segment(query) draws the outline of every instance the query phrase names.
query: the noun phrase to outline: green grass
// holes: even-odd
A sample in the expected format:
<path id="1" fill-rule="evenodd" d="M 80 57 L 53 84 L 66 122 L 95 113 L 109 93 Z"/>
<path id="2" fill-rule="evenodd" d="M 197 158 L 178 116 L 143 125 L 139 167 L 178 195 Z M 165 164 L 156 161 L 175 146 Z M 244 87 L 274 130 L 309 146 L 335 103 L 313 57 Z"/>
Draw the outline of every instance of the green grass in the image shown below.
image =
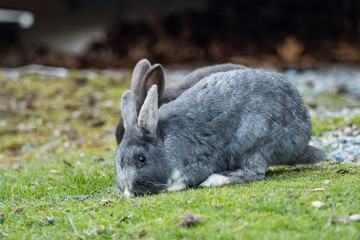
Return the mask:
<path id="1" fill-rule="evenodd" d="M 70 168 L 62 163 L 61 157 L 50 161 L 40 161 L 35 165 L 25 165 L 21 170 L 15 171 L 9 166 L 1 168 L 0 193 L 0 210 L 4 216 L 0 218 L 0 229 L 12 239 L 71 239 L 76 238 L 97 239 L 109 239 L 116 238 L 131 239 L 146 234 L 143 238 L 166 239 L 182 238 L 187 239 L 342 239 L 356 239 L 360 230 L 360 221 L 346 224 L 328 222 L 332 215 L 347 215 L 360 212 L 360 167 L 355 165 L 326 163 L 321 167 L 278 167 L 269 170 L 265 181 L 208 189 L 190 189 L 185 191 L 138 197 L 128 200 L 118 196 L 113 183 L 114 172 L 111 164 L 102 164 L 90 160 L 82 165 Z M 181 215 L 187 212 L 202 215 L 196 226 L 182 227 L 177 225 Z M 325 204 L 319 208 L 311 206 L 311 201 L 320 201 Z M 114 200 L 108 205 L 103 205 L 99 202 L 104 199 Z M 324 188 L 323 192 L 310 192 L 315 188 Z M 132 215 L 128 220 L 119 221 L 122 217 Z M 48 216 L 54 219 L 53 224 L 44 218 Z M 338 172 L 339 168 L 349 171 L 344 173 Z M 57 169 L 58 173 L 52 173 L 51 169 Z M 325 184 L 324 180 L 330 180 L 330 184 Z"/>
<path id="2" fill-rule="evenodd" d="M 340 117 L 336 117 L 316 116 L 312 116 L 313 130 L 313 135 L 316 136 L 322 136 L 322 134 L 326 131 L 330 131 L 338 129 L 343 129 L 347 126 L 351 126 L 353 124 L 357 125 L 358 129 L 360 126 L 360 116 L 355 116 L 348 118 Z"/>
<path id="3" fill-rule="evenodd" d="M 326 162 L 321 167 L 309 166 L 282 167 L 270 168 L 264 181 L 206 189 L 190 189 L 183 191 L 124 199 L 117 192 L 114 182 L 113 153 L 116 147 L 112 131 L 120 115 L 119 104 L 121 93 L 130 86 L 128 77 L 117 78 L 104 76 L 99 73 L 84 80 L 77 71 L 62 79 L 33 75 L 21 75 L 18 80 L 9 80 L 0 76 L 0 238 L 5 239 L 358 239 L 360 232 L 360 221 L 345 223 L 333 221 L 332 215 L 345 216 L 360 213 L 360 165 Z M 318 116 L 313 116 L 313 123 L 317 136 L 323 131 L 338 126 L 344 126 L 353 120 L 359 122 L 359 118 L 323 120 Z M 194 226 L 184 227 L 178 226 L 181 216 L 188 212 L 201 216 Z M 313 200 L 325 203 L 320 207 L 311 206 Z M 315 188 L 323 188 L 323 191 L 311 192 Z M 103 204 L 104 200 L 111 200 L 110 204 Z M 324 184 L 325 179 L 331 182 Z"/>

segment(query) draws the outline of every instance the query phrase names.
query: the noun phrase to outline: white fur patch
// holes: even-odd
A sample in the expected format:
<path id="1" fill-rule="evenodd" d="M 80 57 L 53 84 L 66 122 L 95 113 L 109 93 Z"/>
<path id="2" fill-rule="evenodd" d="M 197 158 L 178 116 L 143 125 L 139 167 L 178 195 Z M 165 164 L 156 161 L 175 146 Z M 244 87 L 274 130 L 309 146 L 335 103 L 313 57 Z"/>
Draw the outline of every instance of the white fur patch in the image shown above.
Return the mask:
<path id="1" fill-rule="evenodd" d="M 167 186 L 167 191 L 179 191 L 185 189 L 187 187 L 186 184 L 178 182 L 176 182 L 174 183 L 168 187 Z"/>
<path id="2" fill-rule="evenodd" d="M 219 174 L 214 174 L 212 175 L 211 175 L 203 182 L 198 186 L 203 187 L 209 187 L 220 186 L 230 184 L 232 183 L 230 178 Z"/>
<path id="3" fill-rule="evenodd" d="M 167 191 L 178 191 L 186 188 L 188 186 L 184 183 L 183 182 L 183 178 L 181 177 L 181 173 L 178 169 L 174 169 L 168 182 L 169 187 L 167 187 Z"/>
<path id="4" fill-rule="evenodd" d="M 127 188 L 125 188 L 124 193 L 125 198 L 130 198 L 134 195 L 133 194 L 129 192 Z"/>
<path id="5" fill-rule="evenodd" d="M 175 182 L 180 180 L 181 174 L 181 173 L 178 169 L 174 169 L 176 170 L 173 170 L 171 177 L 171 180 Z"/>

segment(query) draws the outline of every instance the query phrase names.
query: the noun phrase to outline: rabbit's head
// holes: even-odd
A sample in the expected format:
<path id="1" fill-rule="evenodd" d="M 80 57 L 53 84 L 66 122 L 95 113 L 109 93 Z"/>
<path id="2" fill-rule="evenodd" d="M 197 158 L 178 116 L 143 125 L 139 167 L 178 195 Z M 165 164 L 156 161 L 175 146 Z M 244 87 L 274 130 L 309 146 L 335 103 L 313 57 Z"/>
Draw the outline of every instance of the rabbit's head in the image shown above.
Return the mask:
<path id="1" fill-rule="evenodd" d="M 150 63 L 147 59 L 141 59 L 136 65 L 133 71 L 131 83 L 131 91 L 135 94 L 136 110 L 139 114 L 140 109 L 144 102 L 146 98 L 148 91 L 153 84 L 157 85 L 158 95 L 158 101 L 161 106 L 165 82 L 164 77 L 164 70 L 160 64 L 154 64 L 152 67 Z M 117 126 L 115 136 L 116 134 L 116 139 L 118 144 L 120 143 L 124 134 L 124 125 L 123 120 L 121 117 Z"/>
<path id="2" fill-rule="evenodd" d="M 158 113 L 158 92 L 155 84 L 149 91 L 138 116 L 137 114 L 135 96 L 132 91 L 127 91 L 122 95 L 121 105 L 125 131 L 124 136 L 116 152 L 115 157 L 116 183 L 121 192 L 127 197 L 137 195 L 160 192 L 166 188 L 170 173 L 170 164 L 166 160 L 165 151 L 162 150 L 162 141 L 160 137 L 157 133 Z"/>

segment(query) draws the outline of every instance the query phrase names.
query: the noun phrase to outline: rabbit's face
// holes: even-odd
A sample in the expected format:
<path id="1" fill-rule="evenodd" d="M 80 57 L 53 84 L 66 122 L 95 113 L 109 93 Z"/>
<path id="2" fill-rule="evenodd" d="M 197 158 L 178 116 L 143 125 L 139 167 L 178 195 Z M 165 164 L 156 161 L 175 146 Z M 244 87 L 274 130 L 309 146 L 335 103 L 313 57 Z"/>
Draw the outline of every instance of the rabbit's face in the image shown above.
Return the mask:
<path id="1" fill-rule="evenodd" d="M 116 179 L 116 183 L 121 192 L 127 197 L 134 195 L 138 195 L 156 193 L 160 192 L 166 189 L 170 171 L 169 165 L 160 146 L 162 145 L 155 138 L 136 126 L 135 126 L 125 132 L 124 138 L 116 152 L 115 157 Z"/>

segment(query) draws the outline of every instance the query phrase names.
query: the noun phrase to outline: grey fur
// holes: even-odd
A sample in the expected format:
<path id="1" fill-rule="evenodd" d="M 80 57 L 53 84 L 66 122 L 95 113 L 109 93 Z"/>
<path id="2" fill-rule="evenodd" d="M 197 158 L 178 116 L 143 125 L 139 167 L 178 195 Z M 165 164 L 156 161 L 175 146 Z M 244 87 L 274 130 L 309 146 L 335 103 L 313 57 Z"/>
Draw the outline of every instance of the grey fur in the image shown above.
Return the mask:
<path id="1" fill-rule="evenodd" d="M 149 91 L 144 103 L 140 111 L 138 121 L 138 126 L 142 128 L 151 133 L 155 133 L 158 121 L 158 99 L 157 86 L 153 85 Z M 127 116 L 124 120 L 126 121 Z M 125 129 L 127 129 L 126 126 Z"/>
<path id="2" fill-rule="evenodd" d="M 147 59 L 142 59 L 135 66 L 132 79 L 131 88 L 135 95 L 137 113 L 139 113 L 141 107 L 145 100 L 148 91 L 153 84 L 157 85 L 158 89 L 158 103 L 159 107 L 163 104 L 174 100 L 186 90 L 191 87 L 197 82 L 203 78 L 217 72 L 223 72 L 232 70 L 245 68 L 244 66 L 236 64 L 229 64 L 231 63 L 209 66 L 197 69 L 189 74 L 179 82 L 165 86 L 164 72 L 160 64 L 151 65 Z M 123 118 L 120 118 L 117 126 L 115 134 L 118 146 L 122 139 L 124 134 L 124 127 Z"/>
<path id="3" fill-rule="evenodd" d="M 125 129 L 129 128 L 136 123 L 137 119 L 137 114 L 135 100 L 135 96 L 133 92 L 131 91 L 127 91 L 123 94 L 121 102 L 122 116 L 123 114 L 124 123 L 124 127 Z M 124 118 L 124 115 L 125 116 L 127 117 Z"/>
<path id="4" fill-rule="evenodd" d="M 123 168 L 117 167 L 117 176 L 122 176 L 124 183 L 117 184 L 122 192 L 122 185 L 131 186 L 129 190 L 133 194 L 155 193 L 169 189 L 173 186 L 188 187 L 201 186 L 205 187 L 246 182 L 264 179 L 267 166 L 280 165 L 307 164 L 315 163 L 324 159 L 324 154 L 321 150 L 308 145 L 312 132 L 312 128 L 308 110 L 296 88 L 282 75 L 253 69 L 245 69 L 218 73 L 208 76 L 187 90 L 175 100 L 162 106 L 158 111 L 158 124 L 155 132 L 149 132 L 136 125 L 126 129 L 124 138 L 117 150 L 115 158 L 115 165 Z M 144 155 L 147 159 L 146 163 L 140 166 L 137 160 L 137 155 Z M 137 169 L 135 175 L 126 179 L 127 169 Z"/>
<path id="5" fill-rule="evenodd" d="M 162 97 L 162 101 L 161 105 L 168 102 L 172 101 L 182 94 L 182 93 L 202 79 L 214 73 L 225 72 L 237 69 L 245 69 L 246 67 L 242 65 L 229 63 L 223 63 L 225 64 L 221 64 L 203 67 L 195 70 L 186 76 L 181 81 L 167 85 L 165 89 L 164 93 Z"/>
<path id="6" fill-rule="evenodd" d="M 143 79 L 146 72 L 151 66 L 150 62 L 146 59 L 141 59 L 135 66 L 133 72 L 131 83 L 131 90 L 136 94 L 134 95 L 138 95 L 141 93 L 139 92 L 142 86 L 144 80 Z"/>

